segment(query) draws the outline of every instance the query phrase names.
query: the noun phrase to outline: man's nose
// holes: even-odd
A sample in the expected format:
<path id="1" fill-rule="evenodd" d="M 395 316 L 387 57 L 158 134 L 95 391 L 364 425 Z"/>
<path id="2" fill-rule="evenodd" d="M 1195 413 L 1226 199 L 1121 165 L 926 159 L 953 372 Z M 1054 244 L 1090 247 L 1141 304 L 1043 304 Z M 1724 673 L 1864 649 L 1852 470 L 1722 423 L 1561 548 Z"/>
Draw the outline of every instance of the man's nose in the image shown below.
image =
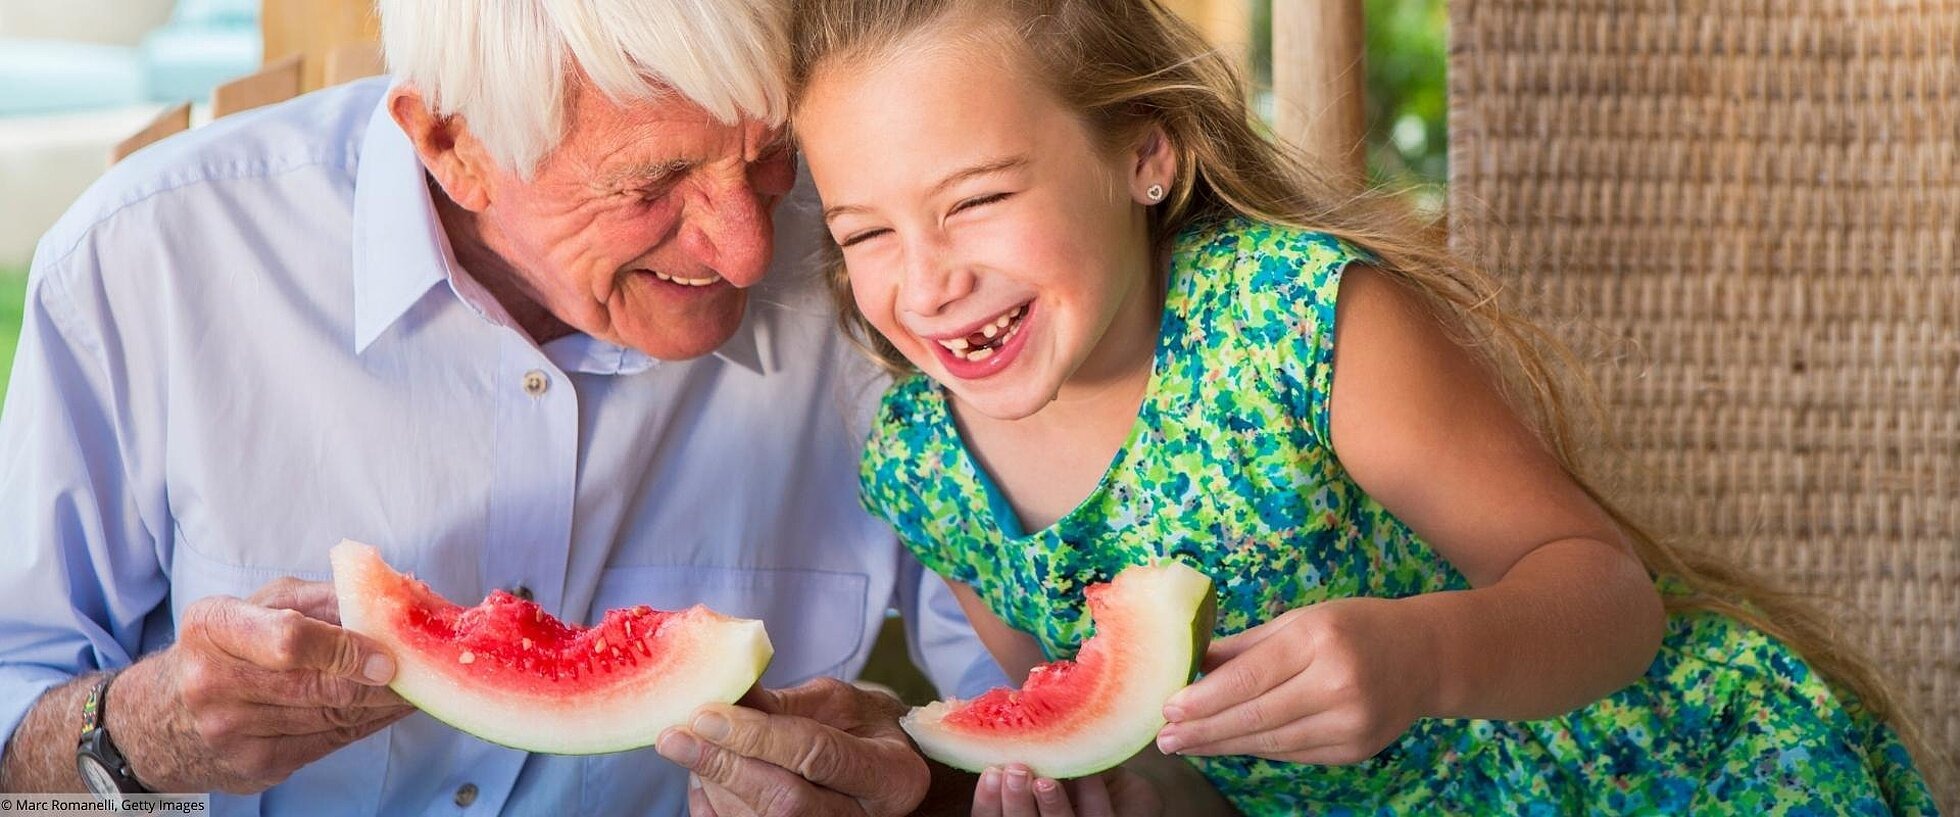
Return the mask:
<path id="1" fill-rule="evenodd" d="M 920 242 L 906 249 L 905 267 L 899 295 L 899 307 L 909 313 L 928 317 L 937 316 L 948 307 L 971 294 L 974 288 L 975 277 L 965 265 L 956 261 L 946 248 L 925 242 Z"/>
<path id="2" fill-rule="evenodd" d="M 696 201 L 683 234 L 683 246 L 690 255 L 736 286 L 745 287 L 759 283 L 765 275 L 772 256 L 773 245 L 772 196 L 766 196 L 745 182 L 723 186 Z"/>

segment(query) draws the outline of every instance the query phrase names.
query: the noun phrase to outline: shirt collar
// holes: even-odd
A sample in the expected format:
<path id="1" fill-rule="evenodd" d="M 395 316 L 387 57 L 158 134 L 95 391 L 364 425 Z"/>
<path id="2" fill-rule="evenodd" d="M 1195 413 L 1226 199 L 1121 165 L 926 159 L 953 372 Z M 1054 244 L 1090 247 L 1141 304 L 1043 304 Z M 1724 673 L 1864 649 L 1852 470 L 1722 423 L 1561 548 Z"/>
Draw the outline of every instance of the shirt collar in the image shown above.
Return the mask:
<path id="1" fill-rule="evenodd" d="M 354 295 L 354 351 L 361 354 L 437 284 L 448 280 L 452 293 L 485 320 L 503 323 L 505 313 L 457 263 L 437 215 L 424 168 L 411 143 L 392 117 L 385 94 L 370 118 L 363 140 L 355 186 L 352 231 L 352 268 Z M 643 353 L 578 333 L 544 345 L 551 359 L 570 370 L 622 374 L 642 371 L 658 363 Z M 762 305 L 752 293 L 741 325 L 713 355 L 761 375 L 773 366 L 762 339 Z"/>

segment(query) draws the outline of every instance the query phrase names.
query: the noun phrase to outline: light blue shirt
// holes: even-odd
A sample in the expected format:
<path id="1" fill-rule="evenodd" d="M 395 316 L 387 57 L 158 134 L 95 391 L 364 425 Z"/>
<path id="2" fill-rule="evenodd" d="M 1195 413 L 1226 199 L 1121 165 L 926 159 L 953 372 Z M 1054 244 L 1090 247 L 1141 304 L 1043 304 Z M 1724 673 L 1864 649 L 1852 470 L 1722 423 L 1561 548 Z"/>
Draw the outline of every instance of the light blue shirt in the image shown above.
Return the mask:
<path id="1" fill-rule="evenodd" d="M 537 347 L 458 265 L 437 222 L 420 162 L 381 104 L 387 83 L 371 79 L 225 119 L 142 152 L 115 167 L 43 238 L 34 261 L 19 352 L 0 425 L 0 736 L 10 735 L 39 693 L 84 671 L 120 666 L 169 644 L 184 607 L 214 593 L 246 596 L 276 576 L 329 579 L 327 550 L 344 536 L 379 545 L 388 559 L 457 601 L 522 584 L 553 615 L 588 623 L 608 608 L 644 603 L 669 610 L 701 602 L 727 614 L 765 619 L 777 652 L 765 685 L 859 673 L 889 606 L 907 613 L 913 652 L 942 690 L 970 695 L 1001 680 L 941 582 L 925 573 L 856 501 L 858 452 L 881 379 L 836 332 L 807 258 L 816 227 L 804 196 L 779 217 L 777 268 L 753 296 L 745 325 L 716 355 L 668 363 L 578 333 Z M 685 773 L 648 750 L 588 758 L 536 756 L 487 744 L 419 714 L 309 766 L 261 796 L 214 798 L 219 814 L 499 813 L 678 814 L 685 810 Z M 455 795 L 467 783 L 477 794 L 466 808 Z"/>

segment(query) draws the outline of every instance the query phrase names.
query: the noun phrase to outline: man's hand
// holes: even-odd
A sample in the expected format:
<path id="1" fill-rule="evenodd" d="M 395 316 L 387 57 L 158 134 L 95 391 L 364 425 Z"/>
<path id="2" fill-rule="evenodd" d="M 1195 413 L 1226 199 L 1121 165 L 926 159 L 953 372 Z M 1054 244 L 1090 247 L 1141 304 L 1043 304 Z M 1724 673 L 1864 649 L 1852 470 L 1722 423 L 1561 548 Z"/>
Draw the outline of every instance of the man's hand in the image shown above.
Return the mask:
<path id="1" fill-rule="evenodd" d="M 246 600 L 220 596 L 199 600 L 186 609 L 175 645 L 127 670 L 111 687 L 108 728 L 141 780 L 158 791 L 258 792 L 281 782 L 299 768 L 387 726 L 415 710 L 384 685 L 394 676 L 395 662 L 374 642 L 340 628 L 333 585 L 287 578 L 273 581 Z"/>
<path id="2" fill-rule="evenodd" d="M 709 705 L 698 711 L 689 727 L 670 730 L 658 740 L 659 753 L 693 772 L 700 785 L 690 790 L 689 801 L 693 817 L 887 817 L 910 813 L 927 794 L 931 772 L 897 722 L 907 707 L 889 695 L 860 689 L 837 679 L 820 678 L 787 690 L 754 690 L 736 706 Z"/>

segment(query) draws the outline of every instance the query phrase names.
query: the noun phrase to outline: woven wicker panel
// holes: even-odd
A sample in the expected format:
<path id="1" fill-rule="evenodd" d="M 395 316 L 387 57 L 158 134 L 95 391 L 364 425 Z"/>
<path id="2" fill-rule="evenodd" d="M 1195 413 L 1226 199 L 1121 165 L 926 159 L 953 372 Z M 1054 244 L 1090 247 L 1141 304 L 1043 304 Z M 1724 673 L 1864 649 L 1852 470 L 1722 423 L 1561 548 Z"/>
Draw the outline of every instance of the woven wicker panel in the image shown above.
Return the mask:
<path id="1" fill-rule="evenodd" d="M 1960 758 L 1960 0 L 1453 0 L 1451 12 L 1451 224 L 1456 248 L 1488 261 L 1590 360 L 1609 404 L 1615 431 L 1632 456 L 1606 477 L 1662 533 L 1731 555 L 1753 569 L 1826 599 L 1850 643 L 1869 650 L 1893 679 L 1935 746 Z M 1942 802 L 1960 808 L 1960 782 L 1945 774 Z"/>

